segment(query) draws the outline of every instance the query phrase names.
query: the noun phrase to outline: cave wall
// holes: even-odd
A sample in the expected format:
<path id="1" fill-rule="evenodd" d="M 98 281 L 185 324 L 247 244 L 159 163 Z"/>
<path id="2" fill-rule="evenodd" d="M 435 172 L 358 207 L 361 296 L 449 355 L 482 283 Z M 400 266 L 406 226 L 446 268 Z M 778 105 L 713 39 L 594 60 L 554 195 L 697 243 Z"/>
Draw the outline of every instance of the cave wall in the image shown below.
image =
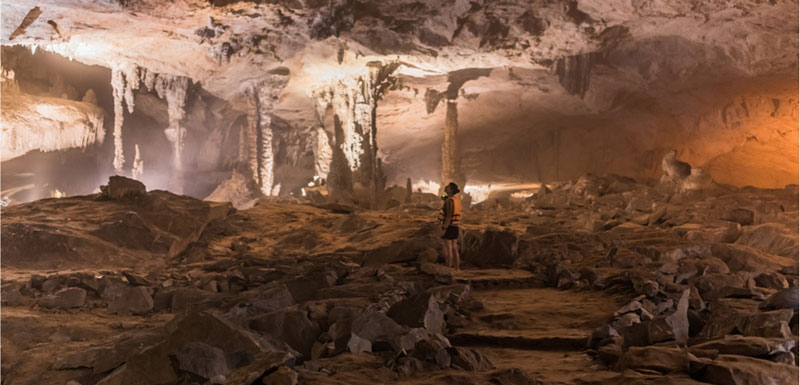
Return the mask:
<path id="1" fill-rule="evenodd" d="M 100 175 L 116 172 L 139 176 L 150 185 L 202 197 L 236 170 L 258 184 L 262 194 L 294 194 L 311 180 L 323 180 L 373 207 L 385 183 L 404 184 L 407 177 L 434 185 L 442 180 L 442 143 L 447 108 L 435 108 L 443 100 L 457 104 L 458 137 L 451 143 L 467 184 L 524 183 L 573 178 L 587 172 L 622 174 L 646 179 L 658 177 L 661 155 L 674 148 L 679 158 L 705 170 L 719 183 L 776 187 L 797 180 L 797 0 L 722 2 L 532 1 L 419 1 L 163 2 L 147 0 L 117 2 L 86 0 L 43 7 L 41 15 L 20 32 L 12 32 L 36 4 L 22 0 L 2 3 L 3 67 L 9 69 L 8 49 L 44 51 L 61 61 L 62 70 L 48 71 L 34 65 L 18 77 L 20 88 L 76 102 L 87 87 L 76 68 L 99 68 L 107 79 L 95 87 L 97 104 L 103 111 L 104 140 L 87 147 Z M 31 148 L 53 150 L 43 142 Z"/>

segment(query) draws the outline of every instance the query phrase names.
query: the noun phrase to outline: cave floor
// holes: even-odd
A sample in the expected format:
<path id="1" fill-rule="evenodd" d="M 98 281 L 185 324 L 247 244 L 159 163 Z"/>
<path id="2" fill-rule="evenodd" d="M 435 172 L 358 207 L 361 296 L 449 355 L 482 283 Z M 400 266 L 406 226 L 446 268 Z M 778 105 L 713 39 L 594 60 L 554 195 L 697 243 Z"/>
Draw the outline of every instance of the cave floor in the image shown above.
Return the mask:
<path id="1" fill-rule="evenodd" d="M 206 384 L 218 373 L 228 380 L 215 383 L 252 384 L 278 372 L 305 384 L 538 384 L 686 384 L 719 382 L 713 371 L 691 371 L 687 360 L 725 369 L 731 360 L 757 360 L 740 373 L 781 383 L 796 377 L 797 325 L 797 187 L 780 190 L 729 189 L 663 196 L 653 187 L 635 185 L 594 196 L 565 185 L 529 200 L 487 202 L 466 210 L 462 236 L 463 271 L 453 271 L 442 266 L 435 217 L 440 201 L 423 198 L 385 211 L 365 211 L 342 205 L 314 204 L 294 199 L 265 199 L 252 209 L 240 211 L 160 191 L 114 200 L 99 195 L 43 200 L 2 209 L 2 376 L 4 385 L 77 383 L 87 384 Z M 655 325 L 664 318 L 690 320 L 688 348 L 708 342 L 724 344 L 732 338 L 744 338 L 750 350 L 688 357 L 678 341 L 681 325 L 624 348 L 637 325 Z M 255 369 L 230 358 L 207 361 L 220 351 L 228 357 L 269 357 L 268 352 L 290 352 L 295 362 L 254 361 Z M 754 329 L 728 325 L 750 319 L 765 323 Z M 589 339 L 596 331 L 613 328 L 615 335 Z M 684 293 L 690 293 L 688 309 L 680 310 Z M 187 346 L 205 346 L 206 353 L 188 350 Z M 757 349 L 771 343 L 769 356 Z"/>

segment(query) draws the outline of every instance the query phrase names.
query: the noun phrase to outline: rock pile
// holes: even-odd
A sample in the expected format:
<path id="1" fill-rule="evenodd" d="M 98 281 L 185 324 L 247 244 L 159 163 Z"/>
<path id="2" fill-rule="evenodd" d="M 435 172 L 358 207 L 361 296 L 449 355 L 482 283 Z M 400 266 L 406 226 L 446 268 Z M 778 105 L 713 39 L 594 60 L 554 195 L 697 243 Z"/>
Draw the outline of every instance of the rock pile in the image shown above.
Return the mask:
<path id="1" fill-rule="evenodd" d="M 170 247 L 161 248 L 159 264 L 91 271 L 36 274 L 3 282 L 3 305 L 64 320 L 101 316 L 129 326 L 124 333 L 86 334 L 86 326 L 67 328 L 75 337 L 51 336 L 42 341 L 68 341 L 47 354 L 36 349 L 37 333 L 53 332 L 20 314 L 3 316 L 3 376 L 10 384 L 67 382 L 110 384 L 196 383 L 201 384 L 303 383 L 305 379 L 338 378 L 336 372 L 366 365 L 382 378 L 427 375 L 441 370 L 476 371 L 499 383 L 538 383 L 523 373 L 500 367 L 481 350 L 455 339 L 461 326 L 482 318 L 483 304 L 473 298 L 473 289 L 492 283 L 476 279 L 475 287 L 439 264 L 437 226 L 430 223 L 430 212 L 408 206 L 380 212 L 343 212 L 311 205 L 270 203 L 208 221 L 212 207 L 190 199 L 150 192 L 139 198 L 114 201 L 72 197 L 71 209 L 85 212 L 100 207 L 116 219 L 120 203 L 147 221 L 142 226 L 155 232 L 160 221 L 152 206 L 190 208 L 173 221 L 198 224 L 182 251 L 171 257 Z M 686 191 L 639 183 L 624 177 L 587 175 L 577 180 L 557 184 L 522 202 L 502 201 L 475 207 L 465 214 L 462 246 L 465 265 L 490 269 L 517 267 L 527 275 L 510 283 L 522 287 L 541 286 L 625 296 L 626 301 L 589 337 L 552 338 L 585 348 L 607 367 L 668 382 L 678 373 L 703 382 L 765 384 L 796 382 L 798 349 L 797 187 L 775 190 L 738 189 L 721 186 Z M 3 219 L 4 264 L 6 229 L 39 226 L 36 218 L 23 220 L 20 213 Z M 131 233 L 139 228 L 135 221 L 121 221 L 118 230 Z M 22 204 L 13 209 L 31 213 L 32 208 Z M 39 210 L 56 203 L 35 202 Z M 25 276 L 21 270 L 12 270 L 16 277 Z"/>

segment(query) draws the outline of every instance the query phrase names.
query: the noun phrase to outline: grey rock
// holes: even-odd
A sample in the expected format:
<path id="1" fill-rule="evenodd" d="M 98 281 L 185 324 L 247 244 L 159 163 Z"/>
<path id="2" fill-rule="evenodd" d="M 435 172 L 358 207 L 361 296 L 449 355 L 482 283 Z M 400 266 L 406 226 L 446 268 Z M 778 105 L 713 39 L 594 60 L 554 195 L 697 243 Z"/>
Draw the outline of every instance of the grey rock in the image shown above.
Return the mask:
<path id="1" fill-rule="evenodd" d="M 478 351 L 474 349 L 463 347 L 452 347 L 446 348 L 451 358 L 451 366 L 465 370 L 470 371 L 488 370 L 494 368 L 493 364 L 482 354 Z"/>
<path id="2" fill-rule="evenodd" d="M 715 350 L 722 354 L 728 354 L 757 357 L 762 357 L 772 355 L 783 352 L 789 352 L 797 345 L 793 339 L 771 338 L 732 335 L 718 340 L 714 340 L 692 346 L 693 349 L 710 350 Z"/>
<path id="3" fill-rule="evenodd" d="M 225 352 L 220 349 L 201 342 L 190 342 L 178 349 L 175 355 L 181 370 L 196 374 L 204 378 L 209 379 L 219 376 L 227 376 L 231 370 L 228 365 Z"/>
<path id="4" fill-rule="evenodd" d="M 285 342 L 294 349 L 307 357 L 311 357 L 311 350 L 314 342 L 320 334 L 320 329 L 318 324 L 308 319 L 304 311 L 287 309 L 288 310 L 281 310 L 265 314 L 252 319 L 249 324 L 252 329 L 269 334 L 280 340 Z"/>
<path id="5" fill-rule="evenodd" d="M 18 288 L 8 288 L 2 290 L 2 304 L 6 306 L 21 306 L 27 303 L 27 298 L 24 296 L 22 294 Z"/>
<path id="6" fill-rule="evenodd" d="M 469 231 L 464 234 L 462 241 L 462 260 L 481 268 L 492 267 L 511 266 L 517 258 L 519 241 L 517 237 L 513 232 L 489 228 L 481 232 Z"/>
<path id="7" fill-rule="evenodd" d="M 71 287 L 73 288 L 65 288 L 60 290 L 53 294 L 46 295 L 39 300 L 39 306 L 47 308 L 51 308 L 66 309 L 82 307 L 85 303 L 86 297 L 86 292 L 84 289 Z"/>
<path id="8" fill-rule="evenodd" d="M 754 212 L 750 210 L 741 208 L 732 209 L 725 213 L 721 219 L 737 223 L 743 226 L 748 226 L 753 224 L 754 220 Z"/>
<path id="9" fill-rule="evenodd" d="M 798 288 L 787 288 L 777 292 L 765 300 L 758 308 L 766 310 L 783 309 L 793 309 L 798 310 Z"/>
<path id="10" fill-rule="evenodd" d="M 295 371 L 285 366 L 280 366 L 277 370 L 270 374 L 266 376 L 262 379 L 262 383 L 266 385 L 296 385 L 298 382 L 298 373 Z"/>
<path id="11" fill-rule="evenodd" d="M 169 335 L 159 343 L 133 355 L 127 359 L 126 364 L 103 380 L 107 384 L 131 385 L 145 383 L 176 383 L 179 378 L 171 359 L 182 347 L 191 342 L 201 342 L 224 351 L 227 357 L 235 357 L 234 362 L 228 362 L 233 371 L 254 362 L 258 357 L 268 352 L 278 352 L 289 347 L 278 346 L 213 314 L 193 311 L 188 311 L 172 320 L 166 327 Z M 260 375 L 246 384 L 250 384 L 268 369 L 261 369 Z M 279 356 L 285 356 L 286 352 L 281 352 Z M 235 372 L 228 378 L 233 379 Z M 121 381 L 116 382 L 115 378 Z"/>
<path id="12" fill-rule="evenodd" d="M 109 179 L 108 185 L 101 186 L 100 189 L 103 195 L 104 196 L 110 199 L 118 199 L 138 197 L 146 195 L 146 189 L 144 184 L 136 180 L 120 176 L 111 176 Z"/>
<path id="13" fill-rule="evenodd" d="M 672 372 L 683 372 L 688 371 L 689 365 L 689 356 L 687 352 L 679 348 L 671 347 L 651 346 L 645 347 L 631 347 L 623 354 L 618 363 L 618 368 L 622 370 L 630 369 L 637 370 L 645 369 L 652 370 L 665 374 Z"/>
<path id="14" fill-rule="evenodd" d="M 749 357 L 730 355 L 719 355 L 716 359 L 712 360 L 701 358 L 690 364 L 691 377 L 698 380 L 720 385 L 727 384 L 757 385 L 780 384 L 796 384 L 798 380 L 798 372 L 796 367 L 792 366 Z"/>
<path id="15" fill-rule="evenodd" d="M 64 281 L 64 277 L 55 277 L 46 279 L 40 286 L 41 291 L 47 293 L 55 291 L 62 287 Z"/>
<path id="16" fill-rule="evenodd" d="M 265 373 L 281 367 L 294 367 L 295 361 L 295 357 L 289 353 L 283 352 L 267 352 L 258 356 L 249 364 L 234 371 L 228 378 L 226 385 L 251 385 L 264 375 Z"/>
<path id="17" fill-rule="evenodd" d="M 149 287 L 141 286 L 133 286 L 131 287 L 126 287 L 120 291 L 119 295 L 115 295 L 109 300 L 108 309 L 109 313 L 114 314 L 135 314 L 133 315 L 144 314 L 154 309 L 154 301 Z"/>
<path id="18" fill-rule="evenodd" d="M 433 333 L 443 333 L 445 325 L 444 316 L 440 308 L 437 296 L 429 292 L 424 292 L 412 296 L 396 303 L 388 310 L 387 315 L 400 324 L 412 327 L 423 327 Z"/>
<path id="19" fill-rule="evenodd" d="M 756 285 L 766 288 L 778 290 L 790 287 L 789 286 L 787 279 L 781 274 L 777 272 L 766 272 L 760 274 L 754 278 Z"/>

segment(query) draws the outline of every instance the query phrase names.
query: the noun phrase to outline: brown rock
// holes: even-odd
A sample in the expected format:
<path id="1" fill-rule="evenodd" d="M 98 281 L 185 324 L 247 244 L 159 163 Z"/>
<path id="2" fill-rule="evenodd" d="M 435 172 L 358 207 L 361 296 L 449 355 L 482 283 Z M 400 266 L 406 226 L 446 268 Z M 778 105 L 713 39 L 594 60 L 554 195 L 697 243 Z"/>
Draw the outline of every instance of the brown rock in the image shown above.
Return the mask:
<path id="1" fill-rule="evenodd" d="M 46 295 L 39 300 L 39 306 L 47 308 L 51 308 L 66 309 L 82 307 L 85 303 L 86 296 L 86 292 L 84 289 L 71 287 L 62 289 L 53 294 Z"/>
<path id="2" fill-rule="evenodd" d="M 102 194 L 109 199 L 120 199 L 137 197 L 147 195 L 146 189 L 144 184 L 136 180 L 121 176 L 110 176 L 108 185 L 100 187 Z"/>

